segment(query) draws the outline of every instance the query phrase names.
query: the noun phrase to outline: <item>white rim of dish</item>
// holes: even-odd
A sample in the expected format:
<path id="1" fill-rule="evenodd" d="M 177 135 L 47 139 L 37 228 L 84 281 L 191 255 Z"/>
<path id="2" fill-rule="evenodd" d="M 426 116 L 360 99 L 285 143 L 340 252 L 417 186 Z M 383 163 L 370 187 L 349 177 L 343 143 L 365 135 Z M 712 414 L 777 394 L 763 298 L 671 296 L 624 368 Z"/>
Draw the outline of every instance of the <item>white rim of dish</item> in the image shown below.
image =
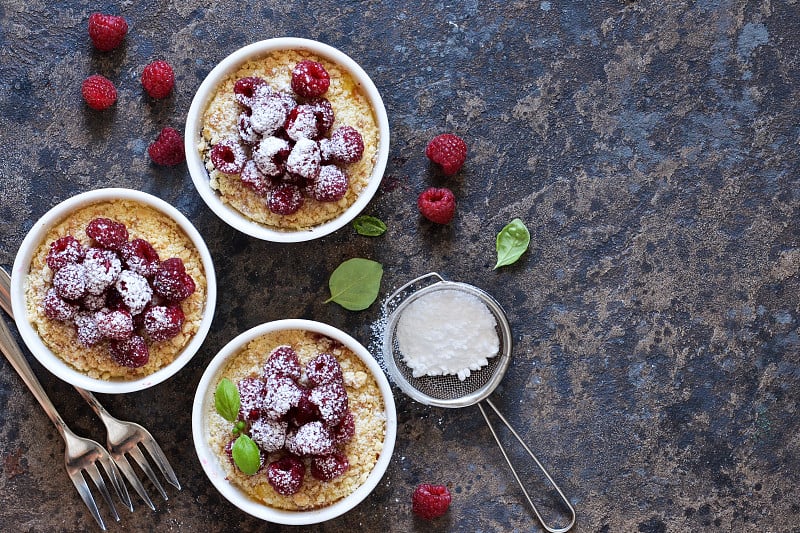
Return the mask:
<path id="1" fill-rule="evenodd" d="M 302 319 L 284 319 L 262 324 L 240 334 L 223 347 L 208 365 L 198 385 L 192 409 L 192 429 L 195 448 L 202 467 L 210 481 L 227 500 L 249 514 L 266 521 L 288 525 L 306 525 L 319 523 L 339 516 L 355 507 L 370 494 L 382 478 L 390 462 L 396 440 L 397 424 L 396 408 L 390 385 L 380 366 L 368 350 L 351 336 L 332 326 L 319 322 Z M 290 511 L 275 509 L 255 501 L 244 492 L 226 479 L 226 475 L 219 463 L 219 458 L 208 446 L 207 410 L 213 406 L 214 391 L 211 387 L 224 367 L 247 343 L 267 333 L 283 330 L 305 330 L 325 335 L 342 343 L 357 355 L 367 366 L 378 384 L 383 400 L 386 418 L 386 429 L 383 445 L 378 460 L 364 483 L 351 494 L 327 507 L 305 511 Z"/>
<path id="2" fill-rule="evenodd" d="M 239 231 L 259 239 L 276 242 L 303 242 L 327 235 L 344 226 L 366 207 L 380 186 L 388 159 L 390 141 L 389 122 L 383 101 L 375 85 L 365 71 L 348 55 L 329 45 L 313 40 L 290 37 L 282 37 L 259 41 L 239 49 L 225 58 L 211 70 L 199 87 L 188 111 L 184 135 L 187 166 L 196 188 L 208 207 L 221 219 Z M 274 229 L 249 219 L 232 207 L 222 202 L 217 192 L 211 188 L 207 171 L 196 148 L 201 132 L 201 117 L 219 82 L 237 70 L 248 60 L 281 49 L 295 49 L 310 51 L 344 67 L 358 81 L 369 100 L 375 114 L 380 135 L 375 164 L 367 186 L 349 208 L 336 218 L 307 230 L 285 231 Z"/>
<path id="3" fill-rule="evenodd" d="M 84 192 L 63 201 L 52 208 L 33 225 L 21 244 L 12 268 L 11 297 L 12 309 L 19 332 L 30 351 L 43 366 L 59 378 L 71 384 L 94 392 L 114 394 L 138 391 L 163 382 L 184 367 L 200 348 L 210 328 L 214 315 L 217 293 L 215 273 L 211 255 L 201 235 L 190 221 L 172 205 L 148 193 L 131 189 L 117 188 L 107 188 Z M 49 349 L 28 321 L 25 300 L 25 286 L 32 256 L 50 228 L 59 223 L 72 211 L 92 204 L 112 200 L 132 200 L 156 209 L 176 221 L 200 254 L 206 278 L 206 304 L 198 330 L 176 359 L 166 366 L 151 374 L 138 379 L 126 381 L 118 380 L 110 381 L 92 378 L 70 366 Z"/>

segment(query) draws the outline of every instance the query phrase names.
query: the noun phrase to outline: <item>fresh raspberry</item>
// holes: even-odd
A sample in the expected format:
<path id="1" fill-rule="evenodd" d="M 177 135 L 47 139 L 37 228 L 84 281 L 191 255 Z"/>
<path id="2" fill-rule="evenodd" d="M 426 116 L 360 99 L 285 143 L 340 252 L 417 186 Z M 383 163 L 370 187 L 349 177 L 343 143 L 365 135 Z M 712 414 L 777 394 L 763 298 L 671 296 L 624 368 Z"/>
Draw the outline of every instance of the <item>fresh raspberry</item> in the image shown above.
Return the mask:
<path id="1" fill-rule="evenodd" d="M 456 205 L 455 197 L 451 190 L 444 188 L 437 188 L 431 187 L 422 192 L 419 196 L 417 203 L 420 213 L 426 218 L 434 223 L 443 224 L 448 224 L 452 219 L 455 213 Z"/>
<path id="2" fill-rule="evenodd" d="M 305 465 L 302 460 L 297 457 L 291 455 L 287 455 L 276 461 L 271 462 L 268 466 L 267 471 L 267 476 L 269 484 L 280 494 L 286 496 L 292 495 L 300 490 L 306 470 Z"/>
<path id="3" fill-rule="evenodd" d="M 114 285 L 122 300 L 126 308 L 134 315 L 141 313 L 147 305 L 152 300 L 153 291 L 147 279 L 138 273 L 128 270 L 122 270 L 119 275 Z"/>
<path id="4" fill-rule="evenodd" d="M 428 144 L 426 148 L 426 156 L 435 163 L 441 166 L 443 173 L 448 176 L 455 174 L 461 169 L 466 159 L 467 151 L 467 144 L 459 137 L 450 133 L 439 135 L 433 138 Z"/>
<path id="5" fill-rule="evenodd" d="M 142 71 L 141 80 L 143 87 L 150 97 L 157 99 L 161 99 L 167 97 L 174 87 L 175 81 L 173 69 L 166 61 L 160 60 L 156 60 L 147 65 Z"/>
<path id="6" fill-rule="evenodd" d="M 144 328 L 149 338 L 154 341 L 164 341 L 173 338 L 179 334 L 185 320 L 185 315 L 181 307 L 176 305 L 166 306 L 152 305 L 144 313 Z"/>
<path id="7" fill-rule="evenodd" d="M 255 132 L 264 136 L 268 136 L 275 135 L 285 125 L 288 115 L 295 106 L 294 100 L 290 103 L 281 93 L 272 93 L 262 97 L 255 98 L 252 103 L 250 119 L 251 126 Z"/>
<path id="8" fill-rule="evenodd" d="M 336 446 L 343 446 L 352 439 L 355 434 L 355 420 L 352 412 L 348 410 L 344 417 L 342 419 L 340 423 L 331 429 L 331 433 L 333 441 Z"/>
<path id="9" fill-rule="evenodd" d="M 313 387 L 310 396 L 310 401 L 319 408 L 321 419 L 328 427 L 335 427 L 343 420 L 348 410 L 348 398 L 346 390 L 342 382 L 334 381 Z"/>
<path id="10" fill-rule="evenodd" d="M 145 339 L 138 335 L 133 335 L 129 338 L 121 341 L 110 341 L 109 346 L 109 352 L 114 360 L 120 365 L 131 368 L 136 368 L 144 366 L 149 360 L 149 352 Z"/>
<path id="11" fill-rule="evenodd" d="M 237 381 L 237 387 L 240 398 L 240 416 L 246 420 L 257 420 L 261 415 L 264 401 L 265 387 L 265 381 L 259 378 L 247 377 Z"/>
<path id="12" fill-rule="evenodd" d="M 73 319 L 76 329 L 77 338 L 80 344 L 86 347 L 91 347 L 102 341 L 102 336 L 98 330 L 94 312 L 79 312 Z"/>
<path id="13" fill-rule="evenodd" d="M 126 310 L 108 310 L 98 312 L 95 316 L 98 332 L 105 338 L 121 341 L 130 338 L 134 331 L 133 321 L 130 313 Z"/>
<path id="14" fill-rule="evenodd" d="M 89 36 L 94 46 L 101 51 L 109 51 L 119 46 L 123 40 L 128 30 L 128 25 L 124 17 L 98 13 L 92 13 L 89 18 L 88 23 L 88 30 Z"/>
<path id="15" fill-rule="evenodd" d="M 247 160 L 241 173 L 240 178 L 243 185 L 260 196 L 265 197 L 268 193 L 272 185 L 271 180 L 259 170 L 258 166 L 254 160 Z"/>
<path id="16" fill-rule="evenodd" d="M 305 180 L 315 180 L 320 170 L 321 155 L 318 143 L 308 138 L 300 138 L 294 145 L 286 160 L 285 167 L 287 172 Z"/>
<path id="17" fill-rule="evenodd" d="M 302 370 L 298 355 L 294 349 L 288 345 L 282 345 L 272 350 L 264 366 L 263 371 L 264 376 L 268 377 L 272 375 L 285 376 L 295 380 L 299 380 L 301 376 Z"/>
<path id="18" fill-rule="evenodd" d="M 303 204 L 304 200 L 300 188 L 293 184 L 287 183 L 281 183 L 269 191 L 267 202 L 268 209 L 273 213 L 281 215 L 290 215 L 297 212 Z"/>
<path id="19" fill-rule="evenodd" d="M 316 456 L 312 458 L 310 470 L 312 476 L 317 479 L 327 482 L 341 475 L 347 471 L 349 467 L 349 462 L 346 455 L 340 452 L 335 452 L 331 454 L 323 456 Z"/>
<path id="20" fill-rule="evenodd" d="M 81 90 L 82 96 L 89 107 L 96 110 L 105 110 L 115 103 L 117 98 L 117 92 L 113 83 L 108 79 L 101 75 L 92 75 L 84 80 Z"/>
<path id="21" fill-rule="evenodd" d="M 302 138 L 313 139 L 317 139 L 320 135 L 318 124 L 317 116 L 313 107 L 304 104 L 296 106 L 288 115 L 284 127 L 286 133 L 290 139 L 296 141 Z"/>
<path id="22" fill-rule="evenodd" d="M 77 263 L 70 263 L 61 268 L 54 274 L 52 282 L 54 288 L 58 296 L 66 300 L 76 300 L 81 298 L 86 292 L 86 270 L 83 264 Z"/>
<path id="23" fill-rule="evenodd" d="M 173 166 L 177 165 L 185 160 L 184 142 L 179 132 L 173 128 L 169 127 L 164 127 L 159 134 L 153 143 L 149 145 L 147 150 L 149 156 L 154 163 L 165 166 Z"/>
<path id="24" fill-rule="evenodd" d="M 71 235 L 67 235 L 52 242 L 48 253 L 46 257 L 46 263 L 54 272 L 67 264 L 79 262 L 85 256 L 85 251 L 80 242 Z"/>
<path id="25" fill-rule="evenodd" d="M 302 393 L 299 387 L 293 379 L 289 377 L 280 375 L 271 375 L 266 378 L 265 392 L 263 403 L 263 414 L 269 418 L 275 420 L 282 418 L 288 413 L 291 408 L 297 406 Z"/>
<path id="26" fill-rule="evenodd" d="M 89 293 L 84 299 L 88 298 L 90 296 L 98 299 L 98 304 L 100 298 L 103 298 L 105 302 L 103 306 L 111 310 L 128 309 L 122 297 L 114 286 L 112 284 L 107 290 L 97 295 Z M 143 323 L 136 324 L 136 318 L 143 318 L 139 314 L 134 316 L 134 319 L 137 329 L 143 327 Z M 87 310 L 91 308 L 87 306 Z"/>
<path id="27" fill-rule="evenodd" d="M 363 137 L 357 130 L 350 126 L 342 126 L 334 131 L 329 139 L 321 139 L 320 146 L 322 160 L 326 162 L 331 162 L 339 164 L 349 164 L 357 162 L 363 157 L 364 147 Z"/>
<path id="28" fill-rule="evenodd" d="M 92 311 L 98 311 L 107 306 L 107 293 L 104 293 L 97 295 L 86 293 L 80 301 L 80 307 L 85 310 Z M 115 310 L 123 308 L 125 306 L 120 306 L 116 307 L 107 307 L 111 310 Z"/>
<path id="29" fill-rule="evenodd" d="M 121 262 L 117 255 L 114 251 L 101 248 L 92 247 L 87 250 L 82 264 L 85 268 L 86 284 L 86 289 L 88 293 L 95 295 L 99 295 L 103 293 L 114 284 L 122 270 Z"/>
<path id="30" fill-rule="evenodd" d="M 299 456 L 303 456 L 326 455 L 332 453 L 335 449 L 332 438 L 328 429 L 321 421 L 312 421 L 287 434 L 285 445 L 286 449 L 292 453 Z"/>
<path id="31" fill-rule="evenodd" d="M 247 158 L 243 149 L 235 139 L 226 139 L 219 142 L 212 147 L 210 155 L 212 162 L 217 170 L 226 174 L 237 174 L 241 173 Z"/>
<path id="32" fill-rule="evenodd" d="M 334 111 L 331 102 L 327 99 L 323 97 L 312 99 L 305 104 L 312 107 L 313 110 L 317 119 L 317 124 L 320 135 L 325 135 L 333 125 L 335 118 Z"/>
<path id="33" fill-rule="evenodd" d="M 344 197 L 349 187 L 349 178 L 340 168 L 334 165 L 322 165 L 318 176 L 309 184 L 307 188 L 309 196 L 320 202 L 332 202 L 337 201 Z"/>
<path id="34" fill-rule="evenodd" d="M 153 289 L 156 294 L 172 302 L 177 302 L 187 298 L 195 291 L 196 286 L 191 276 L 185 272 L 185 267 L 182 260 L 176 257 L 168 259 L 162 262 L 153 280 Z"/>
<path id="35" fill-rule="evenodd" d="M 319 410 L 310 400 L 310 396 L 311 390 L 300 386 L 301 394 L 296 406 L 290 409 L 287 418 L 293 427 L 299 427 L 313 421 L 321 420 Z"/>
<path id="36" fill-rule="evenodd" d="M 120 254 L 127 268 L 147 278 L 152 277 L 157 271 L 160 264 L 160 260 L 157 252 L 148 240 L 137 238 L 125 243 L 120 250 Z"/>
<path id="37" fill-rule="evenodd" d="M 252 440 L 258 445 L 262 452 L 270 453 L 275 452 L 283 448 L 285 441 L 287 426 L 286 421 L 277 421 L 271 420 L 265 417 L 261 417 L 252 422 L 249 433 Z"/>
<path id="38" fill-rule="evenodd" d="M 439 517 L 445 514 L 451 502 L 451 496 L 449 491 L 446 486 L 442 485 L 422 484 L 417 487 L 412 496 L 412 510 L 419 516 L 424 519 L 429 520 Z"/>
<path id="39" fill-rule="evenodd" d="M 251 109 L 253 101 L 257 93 L 263 95 L 269 94 L 271 91 L 265 79 L 253 76 L 238 79 L 234 85 L 234 98 L 236 102 L 247 109 Z"/>
<path id="40" fill-rule="evenodd" d="M 99 217 L 90 221 L 86 228 L 86 234 L 97 243 L 103 247 L 112 250 L 120 250 L 128 240 L 129 236 L 127 228 L 124 224 L 108 218 Z"/>
<path id="41" fill-rule="evenodd" d="M 318 355 L 312 359 L 307 363 L 305 368 L 306 378 L 311 385 L 315 386 L 333 382 L 342 382 L 343 379 L 341 366 L 336 358 L 329 353 L 324 352 Z"/>
<path id="42" fill-rule="evenodd" d="M 251 117 L 251 115 L 246 111 L 240 113 L 237 127 L 240 139 L 245 143 L 250 146 L 256 145 L 262 137 L 253 127 Z"/>
<path id="43" fill-rule="evenodd" d="M 330 77 L 324 66 L 321 63 L 309 60 L 304 60 L 297 63 L 292 71 L 291 86 L 293 91 L 302 97 L 309 98 L 321 97 L 328 90 L 330 83 Z"/>
<path id="44" fill-rule="evenodd" d="M 286 160 L 291 152 L 291 147 L 286 140 L 273 136 L 263 137 L 257 148 L 253 153 L 253 160 L 261 172 L 267 177 L 276 178 L 281 176 L 284 172 Z"/>
<path id="45" fill-rule="evenodd" d="M 44 310 L 45 316 L 52 320 L 64 321 L 65 322 L 73 319 L 78 310 L 76 305 L 66 301 L 60 297 L 55 289 L 51 287 L 47 291 L 43 299 L 42 305 Z"/>

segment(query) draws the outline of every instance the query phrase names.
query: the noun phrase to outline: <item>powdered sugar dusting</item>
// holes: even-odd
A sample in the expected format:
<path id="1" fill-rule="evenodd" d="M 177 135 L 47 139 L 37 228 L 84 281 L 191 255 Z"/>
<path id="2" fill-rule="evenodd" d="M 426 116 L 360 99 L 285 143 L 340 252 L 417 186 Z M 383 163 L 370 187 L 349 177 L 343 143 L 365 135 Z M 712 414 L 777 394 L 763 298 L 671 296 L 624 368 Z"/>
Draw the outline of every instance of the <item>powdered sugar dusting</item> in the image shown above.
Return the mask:
<path id="1" fill-rule="evenodd" d="M 131 314 L 135 315 L 141 313 L 152 298 L 153 292 L 146 278 L 135 272 L 128 270 L 124 270 L 119 273 L 115 286 L 125 304 L 130 310 Z"/>

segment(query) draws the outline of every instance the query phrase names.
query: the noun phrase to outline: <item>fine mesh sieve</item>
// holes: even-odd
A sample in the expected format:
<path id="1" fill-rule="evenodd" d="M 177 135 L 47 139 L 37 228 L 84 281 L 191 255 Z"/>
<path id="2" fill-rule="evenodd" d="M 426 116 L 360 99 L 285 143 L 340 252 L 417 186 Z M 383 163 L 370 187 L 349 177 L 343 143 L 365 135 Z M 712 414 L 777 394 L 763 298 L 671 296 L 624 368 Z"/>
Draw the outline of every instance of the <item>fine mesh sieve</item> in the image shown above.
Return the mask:
<path id="1" fill-rule="evenodd" d="M 574 525 L 576 518 L 574 508 L 550 475 L 510 424 L 488 397 L 500 383 L 510 363 L 512 344 L 511 328 L 504 310 L 488 293 L 474 286 L 464 283 L 448 281 L 437 273 L 432 272 L 410 281 L 395 291 L 385 302 L 383 307 L 388 317 L 383 344 L 384 359 L 388 372 L 396 384 L 411 398 L 426 405 L 449 408 L 467 407 L 476 403 L 525 497 L 544 529 L 552 533 L 564 533 Z M 468 377 L 462 381 L 455 375 L 447 375 L 414 377 L 411 369 L 403 360 L 397 337 L 398 320 L 411 303 L 434 292 L 447 290 L 463 292 L 477 297 L 488 309 L 495 319 L 499 348 L 497 355 L 488 359 L 488 365 L 472 371 Z M 529 495 L 484 408 L 483 403 L 487 404 L 522 446 L 558 494 L 570 517 L 569 523 L 562 527 L 550 526 L 545 521 Z"/>

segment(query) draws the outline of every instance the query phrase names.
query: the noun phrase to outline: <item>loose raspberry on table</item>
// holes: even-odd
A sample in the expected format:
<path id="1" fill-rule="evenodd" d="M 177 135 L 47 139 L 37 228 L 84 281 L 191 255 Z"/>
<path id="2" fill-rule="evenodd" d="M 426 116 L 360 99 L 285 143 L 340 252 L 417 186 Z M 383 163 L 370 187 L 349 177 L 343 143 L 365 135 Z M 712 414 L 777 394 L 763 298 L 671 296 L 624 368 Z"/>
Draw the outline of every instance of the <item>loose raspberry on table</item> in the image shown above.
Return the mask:
<path id="1" fill-rule="evenodd" d="M 106 310 L 98 312 L 95 316 L 98 332 L 105 338 L 121 341 L 130 338 L 133 333 L 134 329 L 133 321 L 130 312 L 123 310 Z"/>
<path id="2" fill-rule="evenodd" d="M 297 212 L 302 206 L 304 202 L 304 198 L 300 189 L 298 186 L 290 183 L 281 183 L 270 190 L 267 199 L 267 207 L 273 213 L 281 215 L 290 215 Z"/>
<path id="3" fill-rule="evenodd" d="M 46 257 L 46 264 L 54 271 L 70 263 L 76 263 L 83 259 L 85 251 L 80 242 L 71 235 L 67 235 L 52 242 L 48 253 Z"/>
<path id="4" fill-rule="evenodd" d="M 240 398 L 240 416 L 246 420 L 255 420 L 261 417 L 264 402 L 265 388 L 265 381 L 259 378 L 251 377 L 241 379 L 236 383 Z"/>
<path id="5" fill-rule="evenodd" d="M 152 286 L 155 293 L 160 296 L 171 302 L 178 302 L 184 300 L 194 293 L 196 286 L 194 281 L 190 275 L 186 273 L 183 261 L 179 258 L 170 258 L 162 262 L 154 277 Z"/>
<path id="6" fill-rule="evenodd" d="M 330 77 L 324 66 L 319 62 L 308 60 L 304 60 L 297 63 L 293 69 L 292 73 L 291 84 L 292 90 L 297 94 L 303 97 L 308 98 L 320 97 L 328 90 L 330 83 Z"/>
<path id="7" fill-rule="evenodd" d="M 90 221 L 86 228 L 86 234 L 97 243 L 103 247 L 113 250 L 120 250 L 128 240 L 129 236 L 127 228 L 124 224 L 108 218 L 99 217 Z"/>
<path id="8" fill-rule="evenodd" d="M 104 110 L 110 107 L 116 102 L 117 96 L 117 92 L 113 83 L 108 79 L 101 75 L 91 75 L 82 82 L 81 92 L 85 101 L 90 108 L 97 110 Z"/>
<path id="9" fill-rule="evenodd" d="M 54 274 L 52 282 L 56 293 L 62 298 L 66 300 L 76 300 L 81 298 L 86 293 L 87 287 L 86 270 L 83 264 L 77 263 L 70 263 L 61 268 Z"/>
<path id="10" fill-rule="evenodd" d="M 320 202 L 333 202 L 342 199 L 345 195 L 349 186 L 349 179 L 346 173 L 338 167 L 334 165 L 322 165 L 318 175 L 307 187 L 309 196 Z"/>
<path id="11" fill-rule="evenodd" d="M 306 470 L 305 465 L 302 460 L 291 455 L 286 455 L 280 459 L 269 464 L 267 470 L 267 476 L 269 484 L 280 494 L 286 496 L 294 494 L 300 490 Z"/>
<path id="12" fill-rule="evenodd" d="M 164 341 L 173 338 L 179 334 L 186 318 L 181 306 L 166 306 L 154 305 L 149 307 L 144 313 L 144 328 L 149 338 L 154 341 Z"/>
<path id="13" fill-rule="evenodd" d="M 447 511 L 451 502 L 451 495 L 447 487 L 443 485 L 422 484 L 417 487 L 412 496 L 412 511 L 423 519 L 430 520 L 444 515 Z"/>
<path id="14" fill-rule="evenodd" d="M 55 289 L 51 287 L 47 290 L 42 303 L 45 315 L 51 319 L 65 322 L 73 319 L 78 311 L 78 306 L 61 298 L 58 294 Z"/>
<path id="15" fill-rule="evenodd" d="M 434 137 L 428 144 L 426 148 L 426 156 L 435 163 L 441 166 L 443 173 L 448 176 L 455 174 L 461 169 L 466 159 L 467 151 L 467 145 L 460 137 L 447 133 Z"/>
<path id="16" fill-rule="evenodd" d="M 89 36 L 94 46 L 101 51 L 109 51 L 118 47 L 122 42 L 128 30 L 128 25 L 124 17 L 98 13 L 93 13 L 89 16 L 88 25 L 88 30 Z"/>
<path id="17" fill-rule="evenodd" d="M 302 370 L 298 355 L 294 349 L 288 345 L 281 345 L 272 350 L 264 366 L 263 371 L 264 376 L 267 377 L 274 375 L 288 377 L 295 380 L 301 379 Z"/>
<path id="18" fill-rule="evenodd" d="M 360 133 L 354 128 L 350 126 L 343 126 L 335 129 L 330 138 L 320 140 L 320 148 L 322 160 L 326 162 L 331 162 L 339 164 L 351 164 L 357 162 L 363 157 L 364 147 L 363 139 Z"/>
<path id="19" fill-rule="evenodd" d="M 174 72 L 171 66 L 166 61 L 160 60 L 156 60 L 147 65 L 143 70 L 141 77 L 141 81 L 144 89 L 152 98 L 159 99 L 167 97 L 174 87 L 175 81 Z"/>
<path id="20" fill-rule="evenodd" d="M 347 456 L 343 453 L 339 452 L 335 452 L 331 454 L 322 456 L 316 456 L 312 458 L 310 470 L 312 476 L 317 479 L 327 482 L 345 473 L 349 468 L 349 462 Z"/>
<path id="21" fill-rule="evenodd" d="M 120 250 L 120 254 L 127 268 L 147 278 L 152 277 L 157 271 L 160 264 L 159 255 L 150 242 L 144 239 L 138 238 L 125 243 Z"/>
<path id="22" fill-rule="evenodd" d="M 153 143 L 149 145 L 147 150 L 149 156 L 154 163 L 164 166 L 173 166 L 177 165 L 185 160 L 185 147 L 184 142 L 179 132 L 173 128 L 169 127 L 164 127 L 159 134 Z"/>
<path id="23" fill-rule="evenodd" d="M 247 158 L 244 150 L 235 139 L 226 139 L 219 142 L 212 147 L 210 156 L 215 168 L 219 171 L 226 174 L 237 174 L 241 173 Z"/>
<path id="24" fill-rule="evenodd" d="M 434 223 L 443 224 L 448 224 L 454 216 L 456 207 L 456 202 L 454 194 L 448 188 L 437 188 L 431 187 L 422 192 L 419 196 L 417 202 L 420 213 L 426 218 Z"/>
<path id="25" fill-rule="evenodd" d="M 333 382 L 342 382 L 343 379 L 341 367 L 337 359 L 331 353 L 323 352 L 312 359 L 307 363 L 305 368 L 306 378 L 311 385 L 315 386 Z"/>
<path id="26" fill-rule="evenodd" d="M 149 360 L 149 350 L 144 338 L 138 335 L 133 335 L 127 339 L 120 341 L 110 341 L 109 346 L 109 352 L 114 360 L 119 364 L 131 368 L 137 368 L 146 365 Z"/>

